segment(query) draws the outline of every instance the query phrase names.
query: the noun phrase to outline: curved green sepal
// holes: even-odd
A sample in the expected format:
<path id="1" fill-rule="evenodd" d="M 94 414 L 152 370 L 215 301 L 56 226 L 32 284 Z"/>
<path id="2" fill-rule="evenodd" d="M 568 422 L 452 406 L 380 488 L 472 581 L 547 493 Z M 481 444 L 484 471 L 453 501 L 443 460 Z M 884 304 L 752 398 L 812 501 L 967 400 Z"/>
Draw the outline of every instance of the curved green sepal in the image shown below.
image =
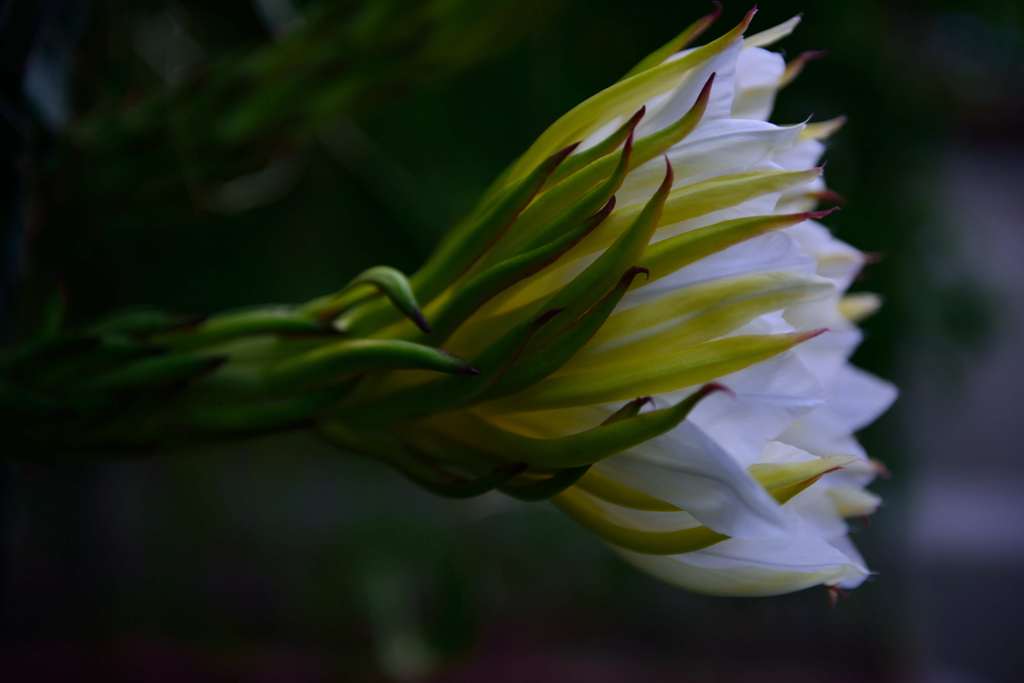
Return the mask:
<path id="1" fill-rule="evenodd" d="M 551 476 L 538 479 L 519 481 L 514 480 L 498 488 L 503 492 L 512 497 L 525 501 L 532 502 L 550 499 L 580 481 L 591 469 L 592 465 L 584 465 L 579 467 L 560 470 Z M 641 397 L 629 402 L 602 422 L 603 425 L 613 424 L 622 420 L 635 417 L 644 406 L 651 402 L 650 397 Z"/>
<path id="2" fill-rule="evenodd" d="M 704 526 L 700 526 L 674 531 L 651 531 L 641 530 L 622 525 L 610 520 L 600 508 L 581 491 L 569 490 L 554 499 L 555 504 L 580 524 L 595 532 L 608 542 L 623 548 L 644 554 L 663 555 L 671 555 L 697 551 L 730 538 Z"/>
<path id="3" fill-rule="evenodd" d="M 74 388 L 88 392 L 113 392 L 154 389 L 190 382 L 210 374 L 226 362 L 227 357 L 191 354 L 172 354 L 146 358 L 127 364 L 120 368 L 99 375 L 80 384 Z"/>
<path id="4" fill-rule="evenodd" d="M 632 167 L 633 141 L 632 131 L 629 132 L 624 141 L 621 153 L 615 157 L 607 156 L 607 162 L 616 164 L 610 173 L 596 176 L 588 172 L 591 166 L 561 183 L 539 197 L 523 214 L 517 223 L 514 233 L 496 247 L 489 259 L 503 258 L 509 254 L 531 250 L 550 240 L 555 239 L 562 233 L 596 211 L 609 200 L 619 188 Z"/>
<path id="5" fill-rule="evenodd" d="M 416 325 L 422 332 L 430 332 L 430 327 L 423 315 L 410 282 L 402 272 L 388 266 L 377 266 L 366 270 L 357 276 L 339 292 L 310 302 L 303 307 L 302 311 L 321 320 L 328 320 L 371 297 L 370 288 L 375 288 L 385 295 L 392 304 L 397 309 Z M 344 332 L 344 323 L 339 326 Z"/>
<path id="6" fill-rule="evenodd" d="M 515 182 L 540 159 L 571 140 L 584 138 L 605 123 L 635 110 L 645 102 L 676 85 L 689 70 L 717 54 L 739 39 L 748 26 L 756 10 L 750 11 L 736 27 L 717 39 L 684 55 L 679 59 L 653 67 L 620 81 L 591 97 L 568 112 L 546 130 L 522 157 L 514 163 L 498 183 L 499 187 Z"/>
<path id="7" fill-rule="evenodd" d="M 403 340 L 356 339 L 336 342 L 283 361 L 268 370 L 265 377 L 267 384 L 273 388 L 294 387 L 303 385 L 332 383 L 341 377 L 377 370 L 426 370 L 454 374 L 477 374 L 476 370 L 465 361 L 439 349 Z"/>
<path id="8" fill-rule="evenodd" d="M 571 155 L 552 175 L 548 182 L 548 186 L 553 186 L 615 150 L 631 135 L 646 113 L 646 107 L 642 107 L 602 141 L 580 152 Z"/>
<path id="9" fill-rule="evenodd" d="M 415 483 L 440 496 L 457 499 L 465 499 L 482 495 L 502 486 L 525 470 L 525 465 L 513 463 L 498 466 L 490 472 L 473 478 L 456 475 L 429 462 L 429 458 L 413 451 L 411 457 L 392 462 L 402 473 Z"/>
<path id="10" fill-rule="evenodd" d="M 627 269 L 633 267 L 644 252 L 658 223 L 666 199 L 671 189 L 673 178 L 672 166 L 666 158 L 666 168 L 664 180 L 632 225 L 596 260 L 562 289 L 554 294 L 543 305 L 544 309 L 563 308 L 567 310 L 566 320 L 574 321 L 604 296 Z"/>
<path id="11" fill-rule="evenodd" d="M 555 470 L 589 465 L 633 447 L 672 429 L 684 420 L 698 402 L 711 393 L 725 389 L 721 385 L 708 384 L 674 406 L 625 418 L 568 436 L 552 438 L 535 438 L 511 432 L 481 419 L 469 418 L 458 422 L 458 428 L 445 435 L 454 441 L 511 462 L 526 462 L 531 468 Z"/>
<path id="12" fill-rule="evenodd" d="M 119 312 L 111 315 L 98 322 L 88 329 L 90 333 L 101 335 L 111 334 L 135 336 L 143 336 L 161 332 L 165 332 L 180 328 L 193 327 L 204 321 L 206 316 L 185 316 L 172 314 L 155 308 L 136 308 Z"/>
<path id="13" fill-rule="evenodd" d="M 494 198 L 483 202 L 484 206 L 449 232 L 427 262 L 411 279 L 414 291 L 422 302 L 430 302 L 477 261 L 504 233 L 531 201 L 550 176 L 578 145 L 573 144 L 555 153 L 536 166 L 533 171 Z M 365 336 L 395 320 L 388 308 L 372 303 L 354 310 L 339 322 L 343 329 L 357 336 Z"/>
<path id="14" fill-rule="evenodd" d="M 512 368 L 483 395 L 483 399 L 493 399 L 512 394 L 532 385 L 555 372 L 571 359 L 596 333 L 612 313 L 637 276 L 647 273 L 643 268 L 630 268 L 620 279 L 616 286 L 577 320 L 548 338 L 535 337 L 540 342 L 536 349 L 527 349 L 522 362 Z"/>
<path id="15" fill-rule="evenodd" d="M 680 508 L 637 490 L 627 487 L 608 477 L 596 471 L 592 471 L 579 482 L 579 487 L 594 496 L 617 505 L 643 511 L 658 512 L 678 512 Z"/>
<path id="16" fill-rule="evenodd" d="M 476 376 L 448 377 L 423 384 L 399 390 L 382 397 L 355 397 L 344 409 L 344 416 L 372 422 L 383 422 L 420 417 L 452 410 L 472 403 L 505 374 L 519 358 L 530 339 L 563 312 L 556 308 L 514 327 L 479 354 L 472 362 L 472 367 L 480 371 Z"/>
<path id="17" fill-rule="evenodd" d="M 154 336 L 156 341 L 180 350 L 189 350 L 198 349 L 245 337 L 268 335 L 327 335 L 336 334 L 330 328 L 294 309 L 287 307 L 259 307 L 250 309 L 228 312 L 214 316 L 191 328 L 175 330 Z"/>
<path id="18" fill-rule="evenodd" d="M 528 502 L 534 502 L 547 500 L 561 493 L 578 482 L 581 477 L 587 473 L 591 466 L 587 465 L 578 467 L 560 470 L 553 475 L 540 479 L 527 479 L 521 482 L 513 481 L 498 487 L 500 491 L 516 499 Z"/>
<path id="19" fill-rule="evenodd" d="M 780 463 L 763 463 L 751 465 L 748 470 L 752 477 L 760 484 L 781 504 L 786 502 L 819 480 L 822 476 L 841 469 L 856 458 L 848 456 L 832 456 L 803 461 Z"/>
<path id="20" fill-rule="evenodd" d="M 424 339 L 429 343 L 441 343 L 485 303 L 501 292 L 551 264 L 599 225 L 611 212 L 616 204 L 612 196 L 599 211 L 569 230 L 563 230 L 559 236 L 547 243 L 497 264 L 473 277 L 464 284 L 459 286 L 452 296 L 444 302 L 433 316 L 435 321 L 434 332 Z"/>

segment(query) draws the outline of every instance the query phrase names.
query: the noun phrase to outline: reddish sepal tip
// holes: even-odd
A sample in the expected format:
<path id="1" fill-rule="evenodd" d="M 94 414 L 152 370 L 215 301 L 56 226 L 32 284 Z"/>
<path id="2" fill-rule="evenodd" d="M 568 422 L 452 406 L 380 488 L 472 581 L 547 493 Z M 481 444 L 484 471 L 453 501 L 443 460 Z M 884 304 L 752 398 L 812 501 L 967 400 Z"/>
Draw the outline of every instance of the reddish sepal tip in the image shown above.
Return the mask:
<path id="1" fill-rule="evenodd" d="M 840 207 L 832 207 L 828 209 L 806 212 L 803 215 L 805 220 L 821 220 L 840 210 Z"/>
<path id="2" fill-rule="evenodd" d="M 644 105 L 633 114 L 627 124 L 631 131 L 633 130 L 646 114 L 646 105 Z"/>
<path id="3" fill-rule="evenodd" d="M 552 167 L 557 167 L 582 144 L 582 141 L 577 141 L 556 152 L 550 159 Z"/>
<path id="4" fill-rule="evenodd" d="M 698 391 L 698 393 L 702 398 L 711 394 L 719 392 L 726 394 L 732 398 L 736 398 L 735 392 L 730 388 L 725 385 L 718 382 L 711 382 L 702 386 Z"/>
<path id="5" fill-rule="evenodd" d="M 848 597 L 848 592 L 837 586 L 825 586 L 828 596 L 830 608 L 835 608 L 840 600 Z"/>
<path id="6" fill-rule="evenodd" d="M 814 199 L 820 202 L 832 203 L 841 205 L 846 203 L 846 198 L 840 194 L 832 190 L 825 190 L 818 192 L 810 193 L 809 196 Z"/>
<path id="7" fill-rule="evenodd" d="M 706 81 L 697 97 L 697 102 L 704 104 L 709 98 L 711 90 L 717 74 L 717 72 L 712 72 Z"/>
<path id="8" fill-rule="evenodd" d="M 650 280 L 650 271 L 648 268 L 640 266 L 633 266 L 626 271 L 623 276 L 623 281 L 627 282 L 631 281 L 640 275 L 644 275 L 646 279 Z"/>
<path id="9" fill-rule="evenodd" d="M 551 309 L 541 314 L 534 322 L 534 327 L 540 327 L 546 324 L 558 315 L 562 313 L 565 309 L 560 307 Z"/>
<path id="10" fill-rule="evenodd" d="M 600 209 L 596 212 L 595 217 L 607 217 L 614 209 L 616 205 L 617 200 L 615 195 L 612 195 Z"/>
<path id="11" fill-rule="evenodd" d="M 431 333 L 432 329 L 429 323 L 420 311 L 414 311 L 411 316 L 414 323 L 421 331 L 427 334 Z"/>
<path id="12" fill-rule="evenodd" d="M 883 479 L 889 479 L 892 477 L 892 473 L 885 464 L 880 461 L 874 459 L 870 459 L 869 463 L 875 471 L 877 476 Z"/>
<path id="13" fill-rule="evenodd" d="M 798 334 L 797 338 L 798 344 L 820 336 L 825 333 L 830 331 L 830 328 L 825 327 Z"/>
<path id="14" fill-rule="evenodd" d="M 885 254 L 881 252 L 862 252 L 863 256 L 863 261 L 865 265 L 873 265 L 879 263 L 884 260 Z"/>
<path id="15" fill-rule="evenodd" d="M 824 58 L 829 54 L 828 50 L 820 49 L 815 50 L 808 50 L 801 53 L 794 59 L 804 63 Z"/>
<path id="16" fill-rule="evenodd" d="M 668 192 L 671 188 L 674 181 L 674 169 L 668 156 L 664 154 L 665 166 L 666 164 L 665 176 L 661 185 L 658 190 L 658 194 L 663 194 Z"/>

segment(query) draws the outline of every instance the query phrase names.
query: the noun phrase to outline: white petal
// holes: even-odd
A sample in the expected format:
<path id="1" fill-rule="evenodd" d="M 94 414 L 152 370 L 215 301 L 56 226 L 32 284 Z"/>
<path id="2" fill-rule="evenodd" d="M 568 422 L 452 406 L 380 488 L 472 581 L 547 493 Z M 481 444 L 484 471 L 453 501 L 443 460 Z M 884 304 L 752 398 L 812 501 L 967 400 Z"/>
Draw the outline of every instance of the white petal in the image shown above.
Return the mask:
<path id="1" fill-rule="evenodd" d="M 697 406 L 688 418 L 743 465 L 747 466 L 763 460 L 766 447 L 786 431 L 797 418 L 822 405 L 823 401 L 821 385 L 793 353 L 786 353 L 718 380 L 733 391 L 735 396 L 720 393 L 709 396 Z"/>
<path id="2" fill-rule="evenodd" d="M 811 139 L 805 139 L 790 147 L 781 149 L 771 158 L 774 163 L 787 170 L 802 170 L 818 165 L 825 151 L 825 147 L 821 142 Z"/>
<path id="3" fill-rule="evenodd" d="M 797 142 L 803 125 L 781 127 L 761 121 L 725 118 L 704 121 L 688 136 L 670 150 L 668 155 L 674 169 L 676 185 L 681 185 L 728 173 L 748 171 Z M 617 194 L 625 205 L 649 199 L 651 187 L 656 187 L 664 175 L 664 162 L 660 159 L 654 159 L 632 171 Z"/>
<path id="4" fill-rule="evenodd" d="M 889 407 L 896 398 L 897 392 L 894 386 L 856 368 L 847 365 L 839 369 L 825 386 L 826 390 L 825 402 L 819 407 L 802 416 L 793 423 L 780 438 L 785 441 L 819 455 L 826 455 L 854 453 L 862 456 L 863 452 L 851 437 L 853 432 L 871 423 Z"/>
<path id="5" fill-rule="evenodd" d="M 864 517 L 874 514 L 882 502 L 879 496 L 861 487 L 849 486 L 832 486 L 828 488 L 827 493 L 839 515 L 843 517 Z"/>
<path id="6" fill-rule="evenodd" d="M 826 388 L 846 362 L 853 351 L 859 344 L 862 338 L 862 333 L 858 329 L 853 328 L 844 330 L 829 330 L 818 336 L 799 344 L 794 350 L 801 360 Z"/>
<path id="7" fill-rule="evenodd" d="M 640 568 L 666 581 L 700 593 L 728 596 L 767 596 L 783 594 L 818 585 L 855 585 L 867 577 L 868 571 L 858 557 L 851 557 L 833 544 L 813 536 L 787 536 L 781 538 L 731 539 L 697 552 L 671 556 L 644 555 L 618 549 L 626 559 Z"/>
<path id="8" fill-rule="evenodd" d="M 867 567 L 863 558 L 850 539 L 846 536 L 842 536 L 831 540 L 830 543 L 837 549 L 849 558 L 856 565 L 862 567 Z M 868 578 L 868 574 L 851 573 L 837 584 L 839 588 L 848 589 L 852 589 L 856 588 L 860 585 Z"/>
<path id="9" fill-rule="evenodd" d="M 864 264 L 866 258 L 862 252 L 834 237 L 826 227 L 814 221 L 806 221 L 788 228 L 784 231 L 798 241 L 804 250 L 818 261 L 818 274 L 833 280 L 841 291 L 845 291 Z"/>
<path id="10" fill-rule="evenodd" d="M 735 118 L 744 118 L 766 120 L 770 115 L 779 83 L 785 70 L 785 62 L 781 55 L 756 47 L 744 48 L 740 54 L 736 69 L 736 91 L 731 114 Z"/>
<path id="11" fill-rule="evenodd" d="M 891 406 L 898 394 L 894 385 L 851 365 L 845 365 L 836 375 L 833 382 L 827 387 L 826 405 L 831 413 L 850 431 L 857 431 L 873 422 Z"/>
<path id="12" fill-rule="evenodd" d="M 692 423 L 685 422 L 670 433 L 652 440 L 626 453 L 612 457 L 598 465 L 599 471 L 625 485 L 666 501 L 686 510 L 702 523 L 719 532 L 738 537 L 776 535 L 780 533 L 786 521 L 780 507 L 746 471 L 739 463 Z"/>

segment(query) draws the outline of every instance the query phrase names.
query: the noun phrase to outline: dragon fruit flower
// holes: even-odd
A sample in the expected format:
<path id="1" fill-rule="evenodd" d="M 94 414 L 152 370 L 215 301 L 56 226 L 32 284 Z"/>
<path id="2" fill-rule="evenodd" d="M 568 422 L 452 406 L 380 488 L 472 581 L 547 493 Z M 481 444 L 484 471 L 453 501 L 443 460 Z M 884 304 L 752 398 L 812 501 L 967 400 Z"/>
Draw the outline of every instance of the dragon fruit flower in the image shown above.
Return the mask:
<path id="1" fill-rule="evenodd" d="M 820 584 L 851 589 L 870 573 L 847 537 L 846 518 L 870 515 L 880 502 L 864 488 L 876 471 L 852 435 L 890 406 L 894 387 L 853 367 L 848 360 L 861 338 L 855 322 L 878 306 L 873 297 L 844 294 L 865 261 L 865 254 L 833 237 L 819 221 L 830 213 L 817 205 L 836 196 L 826 189 L 819 164 L 824 140 L 842 121 L 780 125 L 767 122 L 775 97 L 813 54 L 789 62 L 768 48 L 795 28 L 797 19 L 746 37 L 753 10 L 737 27 L 701 47 L 681 49 L 715 19 L 705 16 L 614 84 L 560 117 L 494 184 L 472 217 L 455 230 L 411 282 L 434 328 L 425 333 L 390 317 L 384 303 L 355 309 L 336 320 L 349 333 L 437 344 L 469 360 L 478 376 L 432 379 L 424 373 L 394 372 L 355 390 L 352 415 L 323 422 L 323 433 L 353 449 L 369 450 L 440 493 L 470 495 L 495 488 L 525 500 L 548 499 L 642 570 L 695 591 L 723 595 L 772 595 Z"/>
<path id="2" fill-rule="evenodd" d="M 822 179 L 823 142 L 843 121 L 778 125 L 767 121 L 777 95 L 815 54 L 800 55 L 788 63 L 769 48 L 795 28 L 797 19 L 748 37 L 753 10 L 738 25 L 702 47 L 688 47 L 717 17 L 703 17 L 616 82 L 563 115 L 493 183 L 472 213 L 449 232 L 423 267 L 409 278 L 388 267 L 371 268 L 341 290 L 298 306 L 246 309 L 189 322 L 146 310 L 112 317 L 76 335 L 38 341 L 0 357 L 5 426 L 20 451 L 150 445 L 294 428 L 310 428 L 334 444 L 387 462 L 421 485 L 446 496 L 468 497 L 496 490 L 528 502 L 549 500 L 636 566 L 694 591 L 723 595 L 772 595 L 823 584 L 836 590 L 857 586 L 870 573 L 847 537 L 847 519 L 872 514 L 880 500 L 865 488 L 878 470 L 852 436 L 890 406 L 896 390 L 848 363 L 861 337 L 856 322 L 878 307 L 877 297 L 845 293 L 866 259 L 864 253 L 834 238 L 820 222 L 832 211 L 818 206 L 836 199 Z"/>

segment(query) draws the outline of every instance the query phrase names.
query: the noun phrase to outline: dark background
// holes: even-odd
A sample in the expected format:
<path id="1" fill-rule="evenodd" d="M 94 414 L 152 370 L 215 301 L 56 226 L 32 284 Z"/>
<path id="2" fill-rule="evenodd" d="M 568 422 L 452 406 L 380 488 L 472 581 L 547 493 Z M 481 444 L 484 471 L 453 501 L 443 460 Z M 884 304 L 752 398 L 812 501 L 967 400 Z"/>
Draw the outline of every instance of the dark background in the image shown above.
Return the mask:
<path id="1" fill-rule="evenodd" d="M 735 681 L 1013 681 L 1020 640 L 1024 554 L 1020 466 L 1024 325 L 1024 134 L 1024 8 L 1019 1 L 762 3 L 755 31 L 804 11 L 804 24 L 775 50 L 830 50 L 781 95 L 775 122 L 849 115 L 850 123 L 828 146 L 828 180 L 849 202 L 829 223 L 841 237 L 881 257 L 856 286 L 885 294 L 886 308 L 869 322 L 857 362 L 901 385 L 901 402 L 863 436 L 867 446 L 894 474 L 876 485 L 886 504 L 854 537 L 878 575 L 833 609 L 823 589 L 767 600 L 704 598 L 665 586 L 623 565 L 598 541 L 549 508 L 490 497 L 465 503 L 434 499 L 376 463 L 329 451 L 310 438 L 283 437 L 135 462 L 46 466 L 4 464 L 0 478 L 0 679 L 79 680 L 90 674 L 117 681 L 392 681 Z M 704 3 L 606 0 L 381 2 L 268 0 L 100 2 L 0 1 L 2 99 L 3 328 L 8 337 L 29 326 L 54 288 L 64 291 L 72 323 L 133 303 L 198 313 L 251 303 L 303 300 L 337 288 L 360 269 L 383 262 L 411 271 L 492 179 L 560 113 L 614 80 L 704 11 Z M 727 30 L 748 7 L 731 3 L 713 33 Z"/>

